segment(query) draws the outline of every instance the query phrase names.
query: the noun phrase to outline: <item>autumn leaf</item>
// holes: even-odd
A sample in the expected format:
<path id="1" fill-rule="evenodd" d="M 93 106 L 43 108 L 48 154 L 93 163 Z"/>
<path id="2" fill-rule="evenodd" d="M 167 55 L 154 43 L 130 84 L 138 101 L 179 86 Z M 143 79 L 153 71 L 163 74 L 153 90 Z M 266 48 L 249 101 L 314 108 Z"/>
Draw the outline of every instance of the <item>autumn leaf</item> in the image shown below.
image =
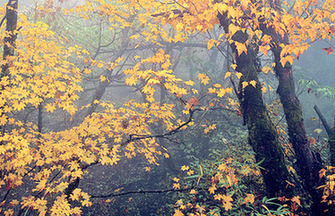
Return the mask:
<path id="1" fill-rule="evenodd" d="M 184 216 L 184 214 L 182 213 L 183 212 L 178 209 L 176 209 L 173 216 Z"/>
<path id="2" fill-rule="evenodd" d="M 214 194 L 217 189 L 215 184 L 213 185 L 210 187 L 209 186 L 208 192 L 209 190 L 210 194 Z"/>
<path id="3" fill-rule="evenodd" d="M 213 46 L 216 41 L 217 40 L 211 39 L 210 39 L 207 44 L 207 49 L 210 50 Z"/>
<path id="4" fill-rule="evenodd" d="M 224 79 L 225 79 L 231 76 L 231 72 L 226 72 Z"/>
<path id="5" fill-rule="evenodd" d="M 247 195 L 244 199 L 246 203 L 250 203 L 253 204 L 255 200 L 255 198 L 253 194 L 247 194 Z"/>
<path id="6" fill-rule="evenodd" d="M 189 166 L 184 165 L 181 167 L 181 171 L 185 171 L 189 170 Z"/>
<path id="7" fill-rule="evenodd" d="M 249 83 L 245 81 L 243 81 L 242 84 L 242 88 L 244 88 L 249 85 Z"/>
<path id="8" fill-rule="evenodd" d="M 242 73 L 238 72 L 235 74 L 238 79 L 239 79 L 244 75 Z"/>
<path id="9" fill-rule="evenodd" d="M 199 73 L 198 75 L 198 79 L 201 80 L 201 84 L 202 82 L 205 86 L 206 85 L 209 83 L 209 78 L 206 74 L 202 73 Z"/>
<path id="10" fill-rule="evenodd" d="M 199 102 L 195 96 L 194 96 L 189 100 L 189 104 L 192 106 L 196 106 Z"/>
<path id="11" fill-rule="evenodd" d="M 173 187 L 175 190 L 180 189 L 180 184 L 178 183 L 173 183 Z"/>
<path id="12" fill-rule="evenodd" d="M 321 48 L 327 52 L 327 55 L 331 55 L 333 53 L 333 49 L 329 46 L 328 48 Z"/>
<path id="13" fill-rule="evenodd" d="M 249 82 L 255 89 L 256 87 L 257 82 L 255 80 L 252 80 Z"/>
<path id="14" fill-rule="evenodd" d="M 294 196 L 291 200 L 292 202 L 297 203 L 298 207 L 299 206 L 301 205 L 300 201 L 300 197 L 298 196 Z"/>

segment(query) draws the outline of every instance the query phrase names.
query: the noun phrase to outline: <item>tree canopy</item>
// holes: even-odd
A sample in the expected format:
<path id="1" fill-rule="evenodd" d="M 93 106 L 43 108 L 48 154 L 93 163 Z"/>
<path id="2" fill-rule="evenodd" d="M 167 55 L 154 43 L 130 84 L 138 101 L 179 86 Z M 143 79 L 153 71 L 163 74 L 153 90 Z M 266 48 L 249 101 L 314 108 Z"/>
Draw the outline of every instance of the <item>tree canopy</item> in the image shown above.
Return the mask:
<path id="1" fill-rule="evenodd" d="M 29 211 L 36 211 L 40 215 L 80 215 L 83 207 L 89 207 L 93 204 L 90 195 L 78 186 L 80 179 L 84 178 L 88 168 L 97 164 L 112 166 L 120 162 L 141 155 L 149 162 L 146 171 L 150 171 L 150 165 L 158 165 L 163 158 L 169 158 L 170 154 L 160 139 L 169 139 L 178 133 L 193 128 L 197 114 L 223 109 L 244 117 L 244 123 L 248 125 L 250 143 L 256 153 L 255 167 L 279 155 L 276 163 L 285 158 L 276 133 L 284 130 L 273 127 L 274 133 L 265 133 L 273 138 L 276 151 L 271 152 L 272 156 L 267 159 L 257 151 L 258 146 L 252 144 L 252 128 L 248 122 L 253 116 L 271 119 L 265 106 L 263 111 L 256 110 L 248 117 L 252 104 L 246 100 L 256 100 L 256 92 L 262 101 L 262 95 L 270 92 L 275 93 L 269 83 L 258 81 L 258 73 L 275 74 L 281 80 L 280 68 L 288 68 L 317 40 L 332 40 L 335 31 L 334 22 L 335 1 L 329 0 L 320 1 L 314 0 L 205 0 L 201 1 L 183 0 L 120 0 L 116 1 L 102 0 L 86 0 L 72 7 L 70 0 L 48 0 L 35 4 L 34 13 L 18 9 L 19 0 L 10 0 L 0 11 L 0 34 L 3 56 L 1 61 L 0 118 L 1 133 L 0 142 L 0 186 L 3 194 L 0 212 L 6 215 L 22 214 Z M 213 172 L 207 192 L 223 205 L 221 209 L 228 211 L 232 208 L 233 195 L 224 192 L 238 183 L 238 177 L 251 173 L 259 177 L 261 171 L 267 184 L 266 175 L 275 170 L 252 170 L 248 164 L 244 174 L 228 167 L 233 163 L 230 158 L 219 164 Z M 213 52 L 219 52 L 223 56 L 221 60 L 227 63 L 219 78 L 205 71 L 188 73 L 180 62 L 190 62 L 189 49 L 201 47 Z M 299 195 L 284 190 L 290 183 L 290 177 L 286 179 L 278 178 L 278 191 L 269 194 L 280 196 L 295 205 L 300 205 Z M 107 90 L 110 86 L 119 84 L 133 91 L 134 95 L 122 97 L 119 90 Z M 197 185 L 204 176 L 200 165 L 201 174 L 194 175 L 193 170 L 186 166 L 181 168 L 189 178 L 196 179 Z M 240 194 L 240 205 L 253 204 L 256 198 L 252 193 Z M 318 170 L 311 178 L 304 174 L 302 167 L 309 169 L 309 165 L 303 164 L 297 169 L 299 175 L 305 179 L 304 184 L 319 175 Z M 202 209 L 199 205 L 192 214 L 203 215 L 207 212 L 219 215 L 218 208 Z M 214 122 L 207 122 L 202 131 L 206 134 L 219 126 Z M 180 201 L 174 215 L 182 215 L 187 206 Z M 14 197 L 12 191 L 28 188 L 26 193 L 20 197 Z M 175 177 L 172 190 L 182 190 L 179 179 Z M 290 175 L 286 166 L 278 167 L 283 175 Z M 295 146 L 288 124 L 290 139 L 295 151 L 300 152 Z M 311 189 L 321 185 L 313 184 L 305 189 L 312 194 Z M 332 47 L 323 49 L 328 55 L 333 53 Z M 195 188 L 189 188 L 192 195 L 198 193 Z M 248 67 L 248 58 L 255 73 Z M 313 163 L 310 169 L 314 172 L 316 168 Z M 329 191 L 333 191 L 335 185 L 331 185 Z M 305 158 L 298 156 L 299 163 Z M 327 172 L 323 169 L 321 176 Z"/>

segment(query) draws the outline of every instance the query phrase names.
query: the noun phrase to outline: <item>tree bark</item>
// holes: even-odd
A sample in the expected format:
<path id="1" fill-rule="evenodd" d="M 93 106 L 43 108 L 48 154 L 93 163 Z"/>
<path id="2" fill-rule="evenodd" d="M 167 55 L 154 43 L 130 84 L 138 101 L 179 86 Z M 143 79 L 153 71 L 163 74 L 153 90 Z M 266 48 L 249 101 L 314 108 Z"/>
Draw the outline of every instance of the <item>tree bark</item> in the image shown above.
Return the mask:
<path id="1" fill-rule="evenodd" d="M 261 162 L 260 166 L 264 169 L 261 170 L 268 194 L 271 197 L 281 196 L 290 192 L 287 189 L 287 181 L 289 181 L 289 173 L 286 167 L 281 145 L 280 145 L 277 132 L 269 116 L 262 97 L 261 85 L 258 79 L 258 73 L 254 64 L 257 52 L 249 46 L 247 52 L 240 55 L 237 54 L 236 46 L 232 42 L 231 47 L 233 54 L 237 66 L 236 71 L 240 72 L 244 75 L 240 78 L 239 85 L 239 100 L 243 115 L 244 121 L 247 126 L 249 134 L 248 137 L 248 141 L 256 154 L 256 163 Z M 248 35 L 240 31 L 235 33 L 233 40 L 243 43 L 248 39 Z M 226 32 L 228 32 L 228 22 L 224 15 L 219 15 L 220 22 Z M 242 86 L 243 81 L 249 82 L 253 80 L 256 81 L 256 88 L 250 84 L 244 88 Z"/>
<path id="2" fill-rule="evenodd" d="M 6 32 L 8 32 L 8 36 L 4 38 L 4 44 L 3 57 L 4 61 L 8 56 L 14 56 L 14 52 L 15 42 L 17 36 L 17 32 L 15 32 L 17 29 L 17 20 L 18 4 L 18 0 L 9 0 L 6 7 L 6 14 L 1 23 L 1 25 L 5 19 L 6 21 Z M 9 76 L 9 63 L 5 63 L 7 64 L 2 65 L 1 69 L 0 80 L 4 77 Z M 1 137 L 5 132 L 5 125 L 1 125 L 0 129 Z M 1 111 L 0 112 L 0 116 L 4 115 L 3 111 L 3 107 L 0 107 Z M 0 91 L 3 91 L 5 87 L 6 86 L 2 86 Z"/>

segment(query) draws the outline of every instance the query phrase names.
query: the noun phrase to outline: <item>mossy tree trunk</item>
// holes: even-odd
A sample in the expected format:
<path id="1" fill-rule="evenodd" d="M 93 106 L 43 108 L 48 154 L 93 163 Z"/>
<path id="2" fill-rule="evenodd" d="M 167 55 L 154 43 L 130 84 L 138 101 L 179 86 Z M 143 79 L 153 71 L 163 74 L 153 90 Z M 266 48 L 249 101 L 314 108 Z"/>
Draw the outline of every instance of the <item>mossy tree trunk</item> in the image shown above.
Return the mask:
<path id="1" fill-rule="evenodd" d="M 244 121 L 248 129 L 248 141 L 256 154 L 256 162 L 263 162 L 259 165 L 263 168 L 261 170 L 268 194 L 271 197 L 281 196 L 285 194 L 288 195 L 287 186 L 287 180 L 290 181 L 290 176 L 286 166 L 282 149 L 278 137 L 277 132 L 270 118 L 262 97 L 261 84 L 258 79 L 258 73 L 255 64 L 255 60 L 257 53 L 250 45 L 246 53 L 238 55 L 235 44 L 232 42 L 231 47 L 233 54 L 235 63 L 237 66 L 236 70 L 244 75 L 239 80 L 239 100 L 243 115 Z M 247 34 L 240 31 L 235 33 L 233 40 L 242 43 L 244 43 L 248 38 Z M 228 22 L 224 15 L 220 15 L 219 18 L 221 24 L 226 32 L 228 32 Z M 244 88 L 242 86 L 243 81 L 247 82 L 256 81 L 256 88 L 250 84 Z"/>
<path id="2" fill-rule="evenodd" d="M 318 173 L 322 166 L 321 158 L 316 156 L 316 155 L 312 150 L 307 138 L 303 120 L 301 104 L 295 92 L 295 84 L 291 65 L 287 63 L 284 68 L 280 62 L 280 56 L 281 48 L 277 46 L 271 48 L 274 55 L 274 60 L 276 64 L 274 69 L 279 82 L 277 92 L 279 95 L 281 103 L 283 106 L 288 132 L 289 139 L 295 152 L 295 157 L 297 161 L 295 167 L 298 175 L 299 175 L 304 187 L 312 197 L 313 204 L 312 211 L 314 215 L 324 215 L 324 211 L 327 206 L 323 203 L 321 203 L 322 199 L 322 191 L 315 189 L 323 183 L 320 179 Z"/>
<path id="3" fill-rule="evenodd" d="M 282 148 L 279 142 L 277 132 L 269 116 L 262 97 L 261 84 L 258 79 L 257 75 L 258 73 L 253 62 L 254 52 L 249 48 L 247 54 L 242 54 L 236 58 L 237 71 L 242 73 L 243 75 L 240 80 L 239 86 L 240 98 L 240 103 L 244 120 L 249 132 L 248 141 L 253 148 L 256 154 L 256 162 L 264 161 L 259 165 L 265 169 L 260 171 L 262 171 L 263 177 L 269 193 L 270 197 L 282 195 L 287 185 L 286 180 L 289 180 L 289 174 L 286 167 L 282 150 Z M 256 88 L 250 84 L 246 87 L 242 89 L 242 82 L 249 82 L 253 80 L 256 81 Z"/>

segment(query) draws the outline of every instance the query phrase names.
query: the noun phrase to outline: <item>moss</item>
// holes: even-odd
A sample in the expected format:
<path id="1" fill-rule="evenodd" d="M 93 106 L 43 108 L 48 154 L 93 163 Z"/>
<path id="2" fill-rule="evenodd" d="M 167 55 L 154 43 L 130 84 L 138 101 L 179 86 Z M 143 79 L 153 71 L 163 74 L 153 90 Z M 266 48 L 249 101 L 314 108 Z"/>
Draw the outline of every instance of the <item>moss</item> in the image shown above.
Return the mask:
<path id="1" fill-rule="evenodd" d="M 252 49 L 248 49 L 248 54 L 243 53 L 236 58 L 237 64 L 237 71 L 242 72 L 243 76 L 241 77 L 239 86 L 240 96 L 240 102 L 246 125 L 247 125 L 249 134 L 248 137 L 248 141 L 256 154 L 256 162 L 263 162 L 259 165 L 264 169 L 261 169 L 265 184 L 266 184 L 268 192 L 271 197 L 282 195 L 286 189 L 286 181 L 290 177 L 285 164 L 284 157 L 281 146 L 278 139 L 277 132 L 269 116 L 262 98 L 261 85 L 258 79 L 258 74 L 254 64 L 253 58 L 257 55 Z M 256 81 L 256 88 L 250 85 L 242 89 L 242 82 L 246 81 L 249 82 L 252 80 Z"/>

